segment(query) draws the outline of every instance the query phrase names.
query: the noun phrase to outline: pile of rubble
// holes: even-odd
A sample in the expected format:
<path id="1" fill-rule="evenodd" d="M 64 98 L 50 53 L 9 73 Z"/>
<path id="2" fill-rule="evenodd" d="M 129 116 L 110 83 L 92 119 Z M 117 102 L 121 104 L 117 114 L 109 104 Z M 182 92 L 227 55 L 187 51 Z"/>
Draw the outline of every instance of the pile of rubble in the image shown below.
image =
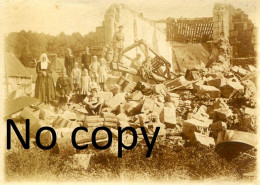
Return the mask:
<path id="1" fill-rule="evenodd" d="M 57 113 L 54 106 L 41 104 L 38 106 L 27 107 L 22 110 L 19 117 L 25 119 L 30 119 L 31 126 L 30 135 L 33 139 L 37 130 L 43 126 L 50 126 L 54 128 L 57 134 L 57 143 L 54 149 L 54 152 L 65 155 L 76 154 L 76 150 L 71 144 L 71 133 L 77 127 L 82 126 L 88 128 L 89 132 L 93 132 L 94 128 L 103 126 L 109 128 L 117 138 L 117 128 L 120 127 L 124 128 L 130 126 L 136 129 L 137 135 L 142 135 L 141 127 L 145 127 L 148 136 L 153 136 L 156 127 L 160 127 L 158 137 L 174 145 L 184 146 L 186 142 L 193 144 L 199 143 L 211 147 L 216 147 L 219 154 L 223 153 L 223 150 L 229 150 L 228 154 L 242 152 L 255 146 L 256 140 L 254 133 L 256 132 L 256 110 L 255 112 L 256 100 L 255 69 L 252 65 L 245 69 L 238 66 L 234 66 L 227 72 L 215 72 L 204 70 L 187 70 L 185 74 L 181 74 L 174 79 L 160 84 L 153 84 L 140 81 L 134 82 L 126 78 L 120 79 L 119 85 L 115 86 L 108 91 L 99 91 L 98 96 L 104 98 L 104 105 L 100 115 L 89 115 L 82 103 L 78 103 L 70 102 L 67 110 Z M 78 145 L 86 143 L 91 144 L 91 134 L 82 133 L 78 132 L 76 140 Z M 106 142 L 108 137 L 106 132 L 99 132 L 96 137 L 97 142 Z M 41 142 L 47 145 L 51 138 L 51 134 L 48 132 L 41 134 Z M 127 132 L 124 134 L 123 143 L 132 142 L 132 134 Z M 231 150 L 224 147 L 223 143 L 241 143 Z M 244 150 L 243 145 L 250 146 Z"/>

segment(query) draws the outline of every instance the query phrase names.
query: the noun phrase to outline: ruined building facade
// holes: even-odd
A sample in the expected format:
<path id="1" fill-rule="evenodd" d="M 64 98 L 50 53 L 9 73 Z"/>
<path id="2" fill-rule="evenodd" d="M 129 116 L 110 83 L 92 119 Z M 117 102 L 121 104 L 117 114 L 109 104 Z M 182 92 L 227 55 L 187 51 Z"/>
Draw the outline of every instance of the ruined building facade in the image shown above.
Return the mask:
<path id="1" fill-rule="evenodd" d="M 144 17 L 143 14 L 136 12 L 130 9 L 125 5 L 121 4 L 114 4 L 106 11 L 102 25 L 102 26 L 96 28 L 96 32 L 91 34 L 95 39 L 93 46 L 103 47 L 104 46 L 111 43 L 114 33 L 116 32 L 119 25 L 123 25 L 125 37 L 124 47 L 126 47 L 141 39 L 145 40 L 149 45 L 152 48 L 167 60 L 173 63 L 173 67 L 177 69 L 181 67 L 183 62 L 184 67 L 189 67 L 182 55 L 189 55 L 189 58 L 194 59 L 194 63 L 207 63 L 204 56 L 208 57 L 209 53 L 214 52 L 217 48 L 213 46 L 220 38 L 230 45 L 230 56 L 226 59 L 229 61 L 232 57 L 236 58 L 251 57 L 255 57 L 255 35 L 256 29 L 253 23 L 241 9 L 235 9 L 232 5 L 224 4 L 214 4 L 213 17 L 190 19 L 180 19 L 168 18 L 165 22 L 165 30 L 157 23 Z M 191 51 L 183 51 L 185 44 L 189 44 L 189 47 L 194 47 L 194 50 L 203 51 L 203 57 L 195 53 L 188 53 Z M 206 42 L 213 43 L 208 51 L 204 51 L 203 47 Z M 182 50 L 179 53 L 181 59 L 178 59 L 178 50 Z M 176 60 L 178 60 L 179 64 L 176 64 Z M 176 52 L 176 57 L 174 52 Z"/>

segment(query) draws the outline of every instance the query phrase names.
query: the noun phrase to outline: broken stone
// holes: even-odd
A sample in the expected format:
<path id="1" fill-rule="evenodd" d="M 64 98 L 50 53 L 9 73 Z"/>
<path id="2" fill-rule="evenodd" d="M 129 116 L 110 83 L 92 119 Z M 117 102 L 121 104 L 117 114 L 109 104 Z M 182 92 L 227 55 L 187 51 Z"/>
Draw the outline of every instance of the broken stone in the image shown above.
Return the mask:
<path id="1" fill-rule="evenodd" d="M 219 132 L 223 130 L 226 130 L 227 128 L 227 124 L 226 123 L 221 121 L 216 121 L 218 122 L 214 122 L 214 123 L 210 125 L 211 130 L 215 138 L 216 137 L 217 137 Z"/>
<path id="2" fill-rule="evenodd" d="M 208 80 L 207 79 L 207 83 L 209 86 L 213 86 L 219 89 L 220 88 L 224 86 L 225 84 L 226 86 L 226 79 L 224 78 L 216 78 Z"/>
<path id="3" fill-rule="evenodd" d="M 119 126 L 123 128 L 122 129 L 126 127 L 130 127 L 129 123 L 127 123 L 129 122 L 119 121 Z"/>
<path id="4" fill-rule="evenodd" d="M 176 106 L 174 107 L 178 107 L 179 103 L 180 96 L 178 94 L 174 93 L 169 93 L 169 91 L 166 95 L 166 99 L 167 103 L 170 102 L 168 103 L 172 103 Z M 171 105 L 170 106 L 171 108 Z"/>
<path id="5" fill-rule="evenodd" d="M 130 97 L 131 100 L 137 101 L 143 98 L 143 95 L 141 91 L 137 90 L 138 91 L 133 92 Z"/>
<path id="6" fill-rule="evenodd" d="M 42 109 L 41 108 L 39 115 L 39 119 L 45 120 L 46 119 L 51 119 L 51 115 L 52 117 L 53 115 L 50 111 Z"/>
<path id="7" fill-rule="evenodd" d="M 37 111 L 33 112 L 33 109 L 32 109 L 28 107 L 24 108 L 20 115 L 24 119 L 29 119 L 30 121 L 30 136 L 31 138 L 35 138 L 36 134 L 36 133 L 40 128 L 44 126 L 49 125 L 49 123 L 43 121 L 38 119 L 39 115 L 39 111 Z"/>
<path id="8" fill-rule="evenodd" d="M 192 118 L 192 119 L 185 120 L 183 124 L 183 129 L 182 131 L 184 135 L 188 137 L 188 138 L 192 140 L 195 137 L 194 132 L 198 132 L 204 134 L 208 136 L 209 135 L 209 131 L 208 130 L 209 124 L 205 122 L 197 120 L 197 119 Z"/>
<path id="9" fill-rule="evenodd" d="M 119 121 L 127 121 L 125 122 L 129 121 L 129 118 L 125 115 L 127 114 L 121 113 L 117 115 L 116 116 Z"/>
<path id="10" fill-rule="evenodd" d="M 152 112 L 154 105 L 155 101 L 149 98 L 145 98 L 145 100 L 142 107 L 141 112 L 143 113 L 147 113 Z"/>
<path id="11" fill-rule="evenodd" d="M 256 102 L 256 97 L 257 89 L 254 83 L 250 80 L 244 80 L 246 81 L 242 81 L 242 85 L 244 86 L 244 98 L 248 100 L 251 106 L 255 106 Z"/>
<path id="12" fill-rule="evenodd" d="M 87 123 L 89 122 L 84 122 L 83 126 L 86 127 L 100 127 L 104 126 L 104 123 L 102 122 L 93 122 Z"/>
<path id="13" fill-rule="evenodd" d="M 138 116 L 140 125 L 143 126 L 145 126 L 143 125 L 150 122 L 150 121 L 147 115 L 145 114 L 139 114 Z"/>
<path id="14" fill-rule="evenodd" d="M 125 101 L 125 93 L 119 93 L 117 94 L 113 97 L 113 98 L 106 102 L 106 105 L 112 109 L 110 110 L 115 110 L 119 105 Z"/>
<path id="15" fill-rule="evenodd" d="M 77 121 L 77 117 L 78 118 L 76 113 L 68 110 L 66 111 L 64 111 L 62 115 L 63 117 L 69 120 L 75 121 L 76 119 Z"/>
<path id="16" fill-rule="evenodd" d="M 141 94 L 148 95 L 152 93 L 152 89 L 150 84 L 149 83 L 141 82 L 143 81 L 138 81 L 135 89 L 138 90 L 139 90 L 143 93 Z"/>
<path id="17" fill-rule="evenodd" d="M 125 106 L 123 107 L 126 113 L 131 116 L 134 115 L 138 114 L 141 110 L 142 106 L 142 104 L 138 102 L 134 101 L 129 101 L 123 105 Z"/>
<path id="18" fill-rule="evenodd" d="M 52 153 L 57 154 L 59 154 L 61 156 L 70 156 L 75 154 L 76 153 L 76 149 L 71 143 L 71 138 L 58 138 L 56 143 L 52 150 Z"/>
<path id="19" fill-rule="evenodd" d="M 220 120 L 225 121 L 225 120 L 233 115 L 232 110 L 230 110 L 228 105 L 225 103 L 223 99 L 218 99 L 214 104 L 207 109 L 207 113 L 209 114 L 210 118 L 213 118 L 215 120 Z"/>
<path id="20" fill-rule="evenodd" d="M 105 102 L 106 102 L 113 98 L 113 93 L 111 92 L 99 91 L 97 96 L 103 99 L 104 101 Z"/>
<path id="21" fill-rule="evenodd" d="M 160 121 L 165 124 L 167 128 L 171 128 L 175 126 L 176 122 L 176 108 L 174 107 L 164 107 L 160 115 Z"/>
<path id="22" fill-rule="evenodd" d="M 239 81 L 237 78 L 230 78 L 232 79 L 227 79 L 226 84 L 227 85 L 224 85 L 221 89 L 221 93 L 222 97 L 227 98 L 232 98 L 235 94 L 240 93 L 242 94 L 244 91 L 244 87 Z"/>
<path id="23" fill-rule="evenodd" d="M 197 93 L 198 97 L 203 98 L 210 98 L 212 99 L 219 98 L 221 93 L 220 90 L 213 86 L 201 85 L 200 84 L 197 88 Z"/>
<path id="24" fill-rule="evenodd" d="M 123 89 L 125 91 L 123 92 L 129 93 L 133 91 L 137 84 L 138 83 L 128 80 L 126 87 L 125 85 Z"/>
<path id="25" fill-rule="evenodd" d="M 166 95 L 165 85 L 163 84 L 157 84 L 154 86 L 154 90 L 156 94 L 159 94 Z"/>
<path id="26" fill-rule="evenodd" d="M 243 107 L 242 110 L 243 115 L 242 116 L 243 124 L 246 125 L 253 130 L 256 128 L 256 110 L 251 108 L 245 107 Z"/>
<path id="27" fill-rule="evenodd" d="M 200 72 L 196 70 L 187 70 L 185 76 L 186 79 L 190 81 L 196 80 L 200 78 Z"/>
<path id="28" fill-rule="evenodd" d="M 210 124 L 214 121 L 211 119 L 209 119 L 209 115 L 206 113 L 207 107 L 204 105 L 202 105 L 197 111 L 194 115 L 194 113 L 189 113 L 187 117 L 187 119 L 191 119 L 193 118 L 204 122 L 208 124 Z"/>
<path id="29" fill-rule="evenodd" d="M 167 89 L 171 89 L 182 86 L 189 84 L 189 81 L 186 80 L 184 76 L 180 76 L 180 77 L 173 80 L 167 81 L 166 80 L 165 85 Z"/>
<path id="30" fill-rule="evenodd" d="M 256 67 L 253 66 L 253 65 L 249 65 L 247 66 L 249 71 L 252 72 L 256 71 Z"/>
<path id="31" fill-rule="evenodd" d="M 116 122 L 104 122 L 103 126 L 106 127 L 117 128 L 118 127 L 118 123 Z"/>
<path id="32" fill-rule="evenodd" d="M 59 116 L 55 119 L 57 120 L 54 120 L 53 125 L 54 128 L 59 128 L 70 127 L 72 125 L 71 121 L 63 117 Z"/>
<path id="33" fill-rule="evenodd" d="M 233 66 L 231 69 L 232 71 L 236 73 L 240 76 L 242 77 L 248 74 L 250 74 L 248 73 L 250 72 L 245 69 L 238 66 Z"/>
<path id="34" fill-rule="evenodd" d="M 87 123 L 92 123 L 103 122 L 104 120 L 104 118 L 102 118 L 99 116 L 86 116 L 85 121 Z"/>
<path id="35" fill-rule="evenodd" d="M 21 113 L 20 116 L 24 119 L 29 119 L 30 121 L 30 123 L 31 125 L 39 122 L 40 120 L 38 119 L 39 115 L 39 111 L 32 111 L 34 110 L 28 107 L 25 107 Z"/>
<path id="36" fill-rule="evenodd" d="M 213 138 L 197 132 L 195 132 L 194 135 L 195 137 L 193 138 L 195 139 L 190 142 L 197 142 L 201 144 L 209 147 L 211 146 L 215 146 L 215 142 Z"/>
<path id="37" fill-rule="evenodd" d="M 164 107 L 164 104 L 160 102 L 155 102 L 154 105 L 152 113 L 152 116 L 158 116 L 159 118 L 159 116 L 162 111 Z"/>

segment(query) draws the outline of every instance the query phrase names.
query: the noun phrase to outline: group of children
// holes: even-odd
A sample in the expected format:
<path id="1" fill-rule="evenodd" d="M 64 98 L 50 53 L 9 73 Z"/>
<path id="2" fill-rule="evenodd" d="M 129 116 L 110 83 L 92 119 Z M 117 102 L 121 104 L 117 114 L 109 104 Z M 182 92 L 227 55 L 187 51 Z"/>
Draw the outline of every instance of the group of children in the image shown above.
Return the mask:
<path id="1" fill-rule="evenodd" d="M 70 74 L 69 75 L 65 68 L 63 68 L 61 72 L 61 76 L 57 79 L 56 86 L 56 90 L 60 97 L 59 102 L 59 106 L 62 107 L 68 103 L 70 99 L 73 92 L 76 94 L 82 95 L 83 99 L 90 94 L 92 88 L 96 87 L 97 89 L 98 83 L 101 90 L 105 90 L 105 83 L 107 79 L 107 71 L 106 60 L 102 57 L 98 62 L 97 56 L 93 56 L 91 60 L 91 62 L 88 68 L 90 69 L 88 69 L 84 67 L 83 69 L 80 68 L 78 63 L 74 61 L 74 64 Z"/>

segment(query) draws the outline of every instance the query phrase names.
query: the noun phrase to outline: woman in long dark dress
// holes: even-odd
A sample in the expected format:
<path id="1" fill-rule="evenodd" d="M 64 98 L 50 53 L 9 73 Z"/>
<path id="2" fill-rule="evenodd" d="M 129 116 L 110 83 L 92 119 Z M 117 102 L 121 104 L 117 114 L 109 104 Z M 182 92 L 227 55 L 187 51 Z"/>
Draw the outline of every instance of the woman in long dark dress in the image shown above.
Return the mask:
<path id="1" fill-rule="evenodd" d="M 46 54 L 44 52 L 40 57 L 40 59 L 36 66 L 37 77 L 36 81 L 35 90 L 35 98 L 36 98 L 43 102 L 47 104 L 53 100 L 55 99 L 55 91 L 54 82 L 52 76 L 52 67 L 50 62 Z"/>

